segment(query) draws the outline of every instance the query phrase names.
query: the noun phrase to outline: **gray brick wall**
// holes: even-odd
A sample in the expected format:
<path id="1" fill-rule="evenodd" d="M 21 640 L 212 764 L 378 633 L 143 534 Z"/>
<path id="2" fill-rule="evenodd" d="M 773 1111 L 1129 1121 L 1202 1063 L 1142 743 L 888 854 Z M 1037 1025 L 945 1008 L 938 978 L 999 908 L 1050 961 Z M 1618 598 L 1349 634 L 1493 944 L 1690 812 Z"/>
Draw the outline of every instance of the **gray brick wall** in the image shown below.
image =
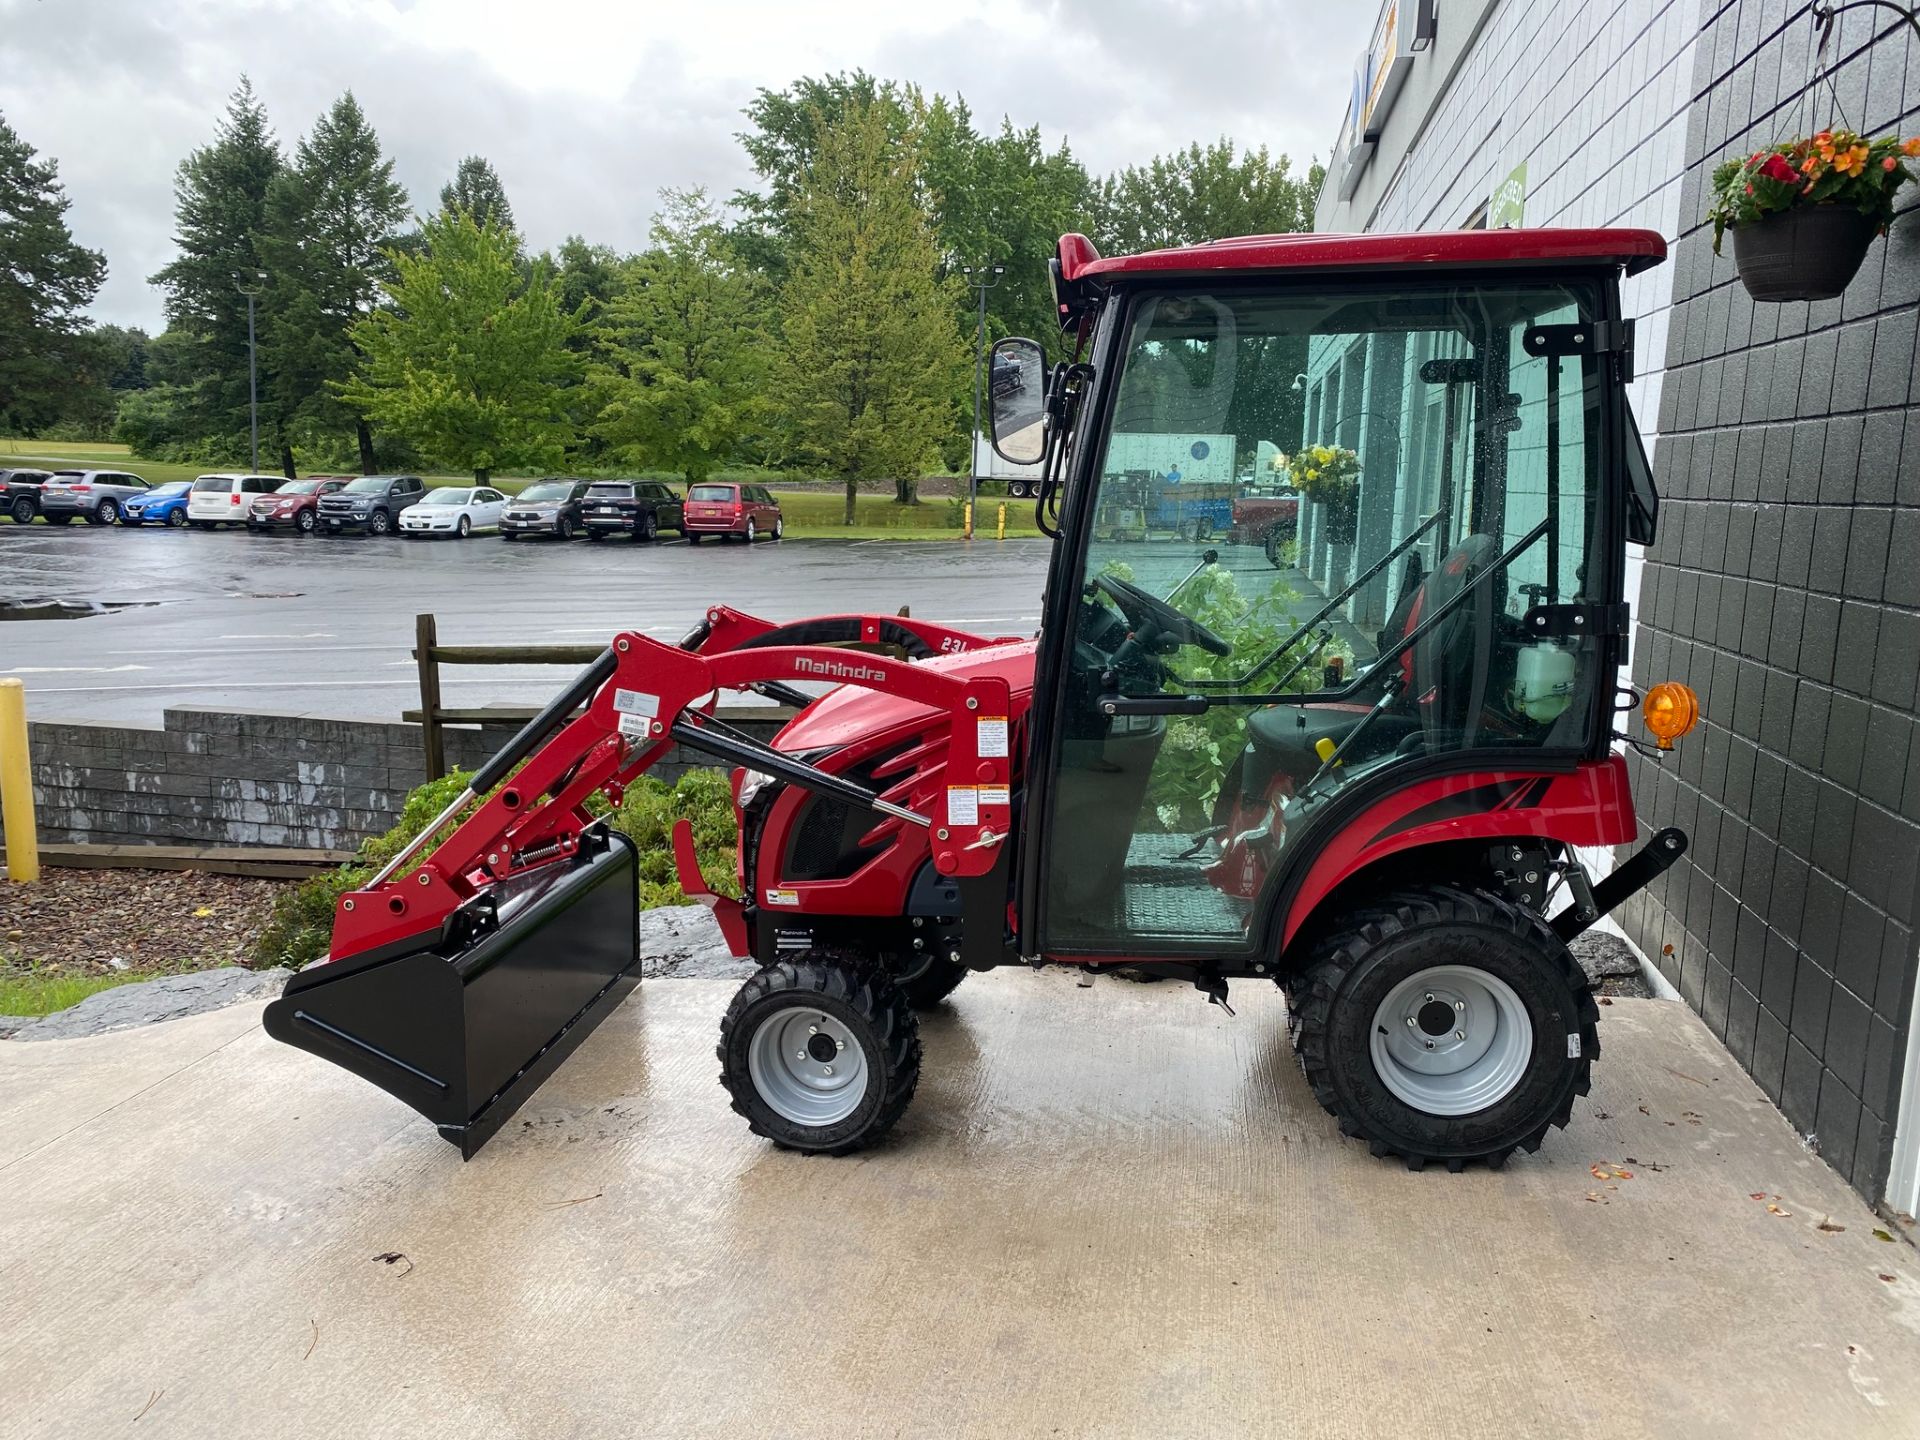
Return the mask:
<path id="1" fill-rule="evenodd" d="M 1916 380 L 1916 323 L 1920 318 L 1920 196 L 1906 192 L 1904 213 L 1841 299 L 1785 305 L 1753 304 L 1702 223 L 1711 171 L 1721 160 L 1843 117 L 1871 133 L 1920 130 L 1920 47 L 1891 15 L 1848 14 L 1836 36 L 1834 90 L 1807 96 L 1811 29 L 1802 7 L 1771 0 L 1708 7 L 1697 44 L 1669 322 L 1655 467 L 1663 501 L 1660 541 L 1648 554 L 1640 596 L 1635 681 L 1682 678 L 1701 694 L 1704 724 L 1664 765 L 1634 757 L 1634 787 L 1645 827 L 1681 824 L 1694 838 L 1690 855 L 1624 911 L 1623 924 L 1821 1154 L 1872 1200 L 1884 1191 L 1916 970 L 1915 910 L 1920 901 L 1920 753 L 1914 716 L 1920 672 L 1920 380 Z"/>
<path id="2" fill-rule="evenodd" d="M 425 780 L 419 729 L 411 724 L 327 720 L 253 712 L 170 709 L 160 730 L 49 722 L 29 726 L 39 837 L 46 843 L 259 845 L 349 849 L 391 827 L 409 791 Z M 471 769 L 497 750 L 513 726 L 446 730 L 447 763 Z M 675 749 L 649 773 L 669 782 L 703 760 Z M 757 738 L 770 738 L 778 723 L 730 712 L 729 721 Z"/>

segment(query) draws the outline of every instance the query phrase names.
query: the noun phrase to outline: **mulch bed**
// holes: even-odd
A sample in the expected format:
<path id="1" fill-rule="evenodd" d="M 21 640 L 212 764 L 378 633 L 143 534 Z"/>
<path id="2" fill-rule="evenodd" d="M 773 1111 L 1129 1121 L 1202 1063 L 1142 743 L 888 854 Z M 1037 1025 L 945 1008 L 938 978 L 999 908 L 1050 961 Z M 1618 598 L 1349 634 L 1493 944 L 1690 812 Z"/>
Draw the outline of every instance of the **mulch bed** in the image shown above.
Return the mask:
<path id="1" fill-rule="evenodd" d="M 29 885 L 0 882 L 0 962 L 76 974 L 98 974 L 125 970 L 169 972 L 249 963 L 251 948 L 284 881 L 191 872 L 46 868 L 39 882 Z"/>

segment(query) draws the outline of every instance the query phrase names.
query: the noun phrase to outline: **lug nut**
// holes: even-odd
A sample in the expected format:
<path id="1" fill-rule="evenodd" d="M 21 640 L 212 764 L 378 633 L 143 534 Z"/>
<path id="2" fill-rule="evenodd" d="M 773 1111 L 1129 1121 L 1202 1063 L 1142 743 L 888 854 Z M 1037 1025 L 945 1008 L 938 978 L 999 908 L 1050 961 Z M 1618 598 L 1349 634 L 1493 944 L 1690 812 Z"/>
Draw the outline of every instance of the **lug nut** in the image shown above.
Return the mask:
<path id="1" fill-rule="evenodd" d="M 1406 1017 L 1406 1023 L 1410 1029 L 1417 1025 L 1417 1018 L 1411 1014 Z"/>
<path id="2" fill-rule="evenodd" d="M 1466 1038 L 1464 1030 L 1456 1030 L 1454 1037 L 1455 1039 L 1464 1041 Z"/>
<path id="3" fill-rule="evenodd" d="M 810 1035 L 819 1033 L 817 1026 L 811 1025 L 808 1027 Z"/>
<path id="4" fill-rule="evenodd" d="M 1454 1004 L 1455 1012 L 1464 1013 L 1465 1008 L 1464 1001 L 1455 1000 Z"/>
<path id="5" fill-rule="evenodd" d="M 831 1065 L 823 1066 L 823 1073 L 827 1076 L 831 1076 L 835 1073 Z"/>
<path id="6" fill-rule="evenodd" d="M 796 1053 L 796 1060 L 803 1061 L 807 1059 L 807 1052 L 803 1050 Z"/>
<path id="7" fill-rule="evenodd" d="M 836 1051 L 843 1051 L 845 1047 L 845 1041 L 836 1041 Z"/>

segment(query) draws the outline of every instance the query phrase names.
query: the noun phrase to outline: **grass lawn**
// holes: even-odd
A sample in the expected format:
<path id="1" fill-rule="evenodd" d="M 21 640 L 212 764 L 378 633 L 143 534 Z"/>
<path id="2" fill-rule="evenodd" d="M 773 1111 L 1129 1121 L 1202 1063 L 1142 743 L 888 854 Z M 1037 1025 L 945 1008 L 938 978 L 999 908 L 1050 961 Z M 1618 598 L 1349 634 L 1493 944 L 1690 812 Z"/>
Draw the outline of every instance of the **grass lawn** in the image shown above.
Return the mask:
<path id="1" fill-rule="evenodd" d="M 781 484 L 773 473 L 758 471 L 737 476 L 769 485 L 782 507 L 786 534 L 795 538 L 885 539 L 958 539 L 962 530 L 960 507 L 945 497 L 931 497 L 912 507 L 897 505 L 888 493 L 862 493 L 857 497 L 855 525 L 843 526 L 844 494 L 838 482 L 813 485 Z M 129 470 L 156 485 L 190 479 L 217 467 L 148 461 L 133 456 L 123 444 L 0 439 L 0 466 L 36 464 L 51 468 L 112 468 Z M 1032 502 L 1007 501 L 1007 538 L 1037 536 Z M 991 539 L 996 525 L 998 500 L 983 497 L 976 520 L 977 533 Z M 535 477 L 499 477 L 491 482 L 503 491 L 514 495 Z M 424 477 L 432 487 L 472 484 L 467 476 L 437 475 Z M 736 479 L 734 472 L 721 472 L 715 479 Z M 650 475 L 676 483 L 678 477 Z"/>
<path id="2" fill-rule="evenodd" d="M 9 969 L 0 971 L 0 1015 L 25 1016 L 44 1016 L 70 1007 L 94 993 L 123 984 L 153 977 L 145 973 L 129 972 L 106 975 L 81 975 Z"/>

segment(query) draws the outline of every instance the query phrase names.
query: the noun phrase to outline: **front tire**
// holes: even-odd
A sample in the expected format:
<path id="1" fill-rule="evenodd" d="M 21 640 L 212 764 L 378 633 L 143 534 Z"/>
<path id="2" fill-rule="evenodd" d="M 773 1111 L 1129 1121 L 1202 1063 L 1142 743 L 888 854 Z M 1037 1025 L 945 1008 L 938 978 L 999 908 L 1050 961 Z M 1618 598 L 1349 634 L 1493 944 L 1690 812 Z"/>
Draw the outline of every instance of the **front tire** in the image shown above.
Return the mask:
<path id="1" fill-rule="evenodd" d="M 1574 1096 L 1589 1093 L 1591 1064 L 1598 1054 L 1597 1009 L 1568 947 L 1537 914 L 1484 891 L 1434 885 L 1400 892 L 1363 906 L 1315 946 L 1310 962 L 1287 991 L 1295 1052 L 1317 1101 L 1338 1119 L 1342 1134 L 1365 1140 L 1375 1156 L 1400 1156 L 1412 1170 L 1438 1160 L 1455 1172 L 1474 1159 L 1498 1168 L 1514 1150 L 1537 1151 L 1548 1130 L 1568 1125 Z"/>
<path id="2" fill-rule="evenodd" d="M 562 542 L 569 541 L 574 533 L 573 522 L 571 518 L 563 515 L 557 520 L 555 530 L 556 537 Z"/>
<path id="3" fill-rule="evenodd" d="M 465 540 L 470 537 L 472 530 L 470 517 L 464 515 L 459 518 L 457 526 L 457 538 Z"/>
<path id="4" fill-rule="evenodd" d="M 393 523 L 391 517 L 386 510 L 375 510 L 368 523 L 371 533 L 377 536 L 385 536 L 393 531 Z"/>
<path id="5" fill-rule="evenodd" d="M 721 1084 L 753 1132 L 784 1148 L 824 1154 L 847 1154 L 878 1142 L 892 1127 L 909 1104 L 919 1079 L 921 1049 L 914 1010 L 881 969 L 862 961 L 816 953 L 764 969 L 744 983 L 723 1017 L 717 1053 L 722 1065 Z"/>

